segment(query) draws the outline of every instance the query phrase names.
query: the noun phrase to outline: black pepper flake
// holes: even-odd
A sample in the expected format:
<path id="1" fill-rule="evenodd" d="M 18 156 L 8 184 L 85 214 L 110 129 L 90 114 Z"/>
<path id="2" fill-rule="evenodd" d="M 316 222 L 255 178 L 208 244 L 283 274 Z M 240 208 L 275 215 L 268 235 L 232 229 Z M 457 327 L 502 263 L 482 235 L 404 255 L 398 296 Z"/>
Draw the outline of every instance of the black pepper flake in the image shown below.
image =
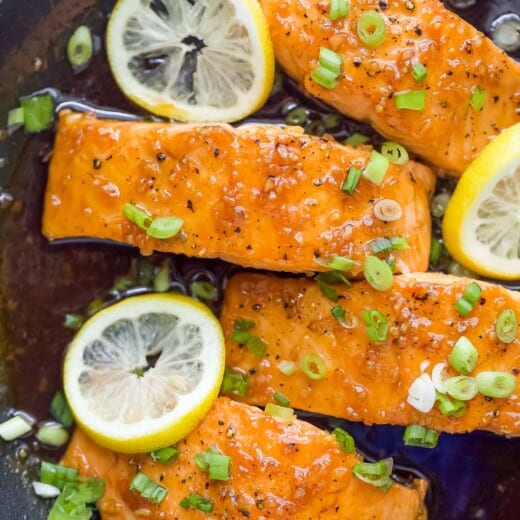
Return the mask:
<path id="1" fill-rule="evenodd" d="M 213 151 L 214 157 L 217 158 L 220 154 L 220 152 L 219 148 L 215 148 Z"/>
<path id="2" fill-rule="evenodd" d="M 160 152 L 160 153 L 157 154 L 156 157 L 159 162 L 163 162 L 167 157 L 165 153 Z"/>
<path id="3" fill-rule="evenodd" d="M 218 420 L 218 424 L 219 426 L 223 426 L 225 424 L 224 421 L 220 420 Z"/>
<path id="4" fill-rule="evenodd" d="M 249 243 L 246 247 L 247 250 L 252 250 L 253 248 Z"/>
<path id="5" fill-rule="evenodd" d="M 187 209 L 188 209 L 194 213 L 194 211 L 193 204 L 191 200 L 187 200 L 186 205 Z"/>
<path id="6" fill-rule="evenodd" d="M 100 169 L 102 164 L 100 160 L 96 158 L 96 159 L 93 160 L 93 168 L 97 170 Z"/>
<path id="7" fill-rule="evenodd" d="M 380 0 L 379 3 L 379 8 L 384 11 L 385 10 L 388 8 L 388 5 L 386 1 L 384 0 Z"/>
<path id="8" fill-rule="evenodd" d="M 414 31 L 417 36 L 421 36 L 422 34 L 422 29 L 418 26 L 416 27 L 415 27 Z"/>
<path id="9" fill-rule="evenodd" d="M 262 308 L 262 304 L 257 303 L 253 305 L 252 308 L 255 311 L 260 311 Z"/>
<path id="10" fill-rule="evenodd" d="M 362 62 L 360 58 L 356 57 L 353 62 L 354 67 L 358 68 L 360 67 Z"/>
<path id="11" fill-rule="evenodd" d="M 249 369 L 249 373 L 252 375 L 253 375 L 257 372 L 257 368 L 256 368 L 252 367 L 254 368 Z"/>

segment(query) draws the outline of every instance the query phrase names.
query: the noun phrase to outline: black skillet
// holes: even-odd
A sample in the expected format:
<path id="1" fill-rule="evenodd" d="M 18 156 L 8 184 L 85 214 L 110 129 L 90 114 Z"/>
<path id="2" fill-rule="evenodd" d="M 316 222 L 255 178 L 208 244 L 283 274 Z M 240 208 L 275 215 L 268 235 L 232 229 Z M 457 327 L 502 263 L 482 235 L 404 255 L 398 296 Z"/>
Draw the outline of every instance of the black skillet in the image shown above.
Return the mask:
<path id="1" fill-rule="evenodd" d="M 83 312 L 93 299 L 106 296 L 115 278 L 127 272 L 137 253 L 128 249 L 109 247 L 98 243 L 49 246 L 39 233 L 42 194 L 44 190 L 47 158 L 52 145 L 52 131 L 27 138 L 20 133 L 0 142 L 0 379 L 0 421 L 15 407 L 28 412 L 39 420 L 49 418 L 49 401 L 60 385 L 60 365 L 62 353 L 72 333 L 63 327 L 63 315 L 68 312 Z M 0 0 L 0 128 L 4 127 L 6 111 L 17 105 L 17 98 L 43 88 L 53 88 L 60 99 L 73 99 L 143 115 L 125 100 L 113 82 L 105 59 L 103 36 L 107 16 L 115 2 L 108 0 Z M 355 435 L 358 447 L 370 458 L 393 456 L 399 467 L 397 477 L 405 481 L 414 475 L 423 475 L 431 481 L 427 501 L 431 520 L 459 520 L 474 519 L 511 520 L 520 518 L 520 441 L 478 432 L 468 435 L 442 435 L 436 450 L 405 447 L 402 442 L 403 429 L 396 427 L 371 427 L 343 422 L 343 426 Z M 59 452 L 44 451 L 30 437 L 7 445 L 0 440 L 0 520 L 45 519 L 49 503 L 35 497 L 29 482 L 36 477 L 39 457 L 57 459 Z M 489 35 L 494 23 L 501 15 L 520 12 L 520 0 L 451 0 L 448 5 Z M 98 38 L 98 50 L 87 70 L 74 75 L 64 56 L 65 45 L 73 29 L 85 22 Z M 283 79 L 267 106 L 254 119 L 281 121 L 288 109 L 298 103 L 308 104 L 319 127 L 320 117 L 331 109 L 304 99 L 289 81 Z M 182 288 L 189 281 L 200 277 L 224 279 L 232 268 L 218 261 L 204 262 L 168 257 L 176 286 Z M 339 138 L 354 130 L 369 131 L 365 126 L 345 120 L 333 131 Z M 329 419 L 310 414 L 301 415 L 325 428 L 338 423 Z M 151 261 L 164 262 L 164 255 Z"/>

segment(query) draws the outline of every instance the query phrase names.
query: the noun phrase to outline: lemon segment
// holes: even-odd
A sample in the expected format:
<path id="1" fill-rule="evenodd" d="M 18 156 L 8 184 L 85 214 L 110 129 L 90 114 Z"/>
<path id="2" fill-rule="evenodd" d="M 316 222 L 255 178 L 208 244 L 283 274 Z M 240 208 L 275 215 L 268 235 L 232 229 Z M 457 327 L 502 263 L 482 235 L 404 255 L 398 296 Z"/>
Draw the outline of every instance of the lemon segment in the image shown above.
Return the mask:
<path id="1" fill-rule="evenodd" d="M 486 147 L 471 164 L 461 178 L 447 206 L 443 222 L 443 235 L 446 246 L 451 255 L 461 264 L 481 275 L 504 280 L 520 279 L 520 123 L 503 132 L 490 143 Z"/>
<path id="2" fill-rule="evenodd" d="M 69 346 L 65 357 L 63 374 L 65 394 L 78 424 L 99 444 L 115 451 L 130 453 L 145 452 L 176 443 L 194 429 L 207 412 L 219 392 L 225 365 L 225 343 L 220 324 L 206 306 L 186 296 L 153 294 L 128 298 L 97 313 L 85 323 Z"/>
<path id="3" fill-rule="evenodd" d="M 106 40 L 109 63 L 116 81 L 126 96 L 140 106 L 158 115 L 187 122 L 232 122 L 243 118 L 260 108 L 268 98 L 274 79 L 274 53 L 265 16 L 256 0 L 119 0 L 111 15 L 107 30 Z"/>

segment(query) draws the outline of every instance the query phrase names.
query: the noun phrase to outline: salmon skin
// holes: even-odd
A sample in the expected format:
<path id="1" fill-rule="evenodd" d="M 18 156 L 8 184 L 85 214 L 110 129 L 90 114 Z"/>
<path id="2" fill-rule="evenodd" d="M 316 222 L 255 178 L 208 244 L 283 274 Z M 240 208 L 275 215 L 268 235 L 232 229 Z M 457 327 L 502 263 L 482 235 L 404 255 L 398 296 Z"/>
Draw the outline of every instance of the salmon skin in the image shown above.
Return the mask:
<path id="1" fill-rule="evenodd" d="M 478 363 L 472 375 L 482 371 L 506 371 L 517 376 L 520 365 L 520 338 L 506 345 L 496 338 L 495 325 L 499 312 L 510 307 L 520 317 L 520 294 L 489 283 L 478 282 L 482 289 L 481 298 L 470 314 L 462 318 L 453 306 L 471 280 L 435 273 L 395 276 L 393 286 L 388 292 L 377 292 L 365 282 L 357 282 L 351 287 L 338 288 L 339 304 L 346 312 L 344 325 L 340 324 L 330 313 L 334 303 L 322 296 L 315 282 L 307 279 L 282 279 L 272 276 L 239 274 L 231 279 L 226 290 L 221 320 L 226 339 L 227 353 L 226 363 L 239 370 L 251 373 L 248 392 L 243 399 L 249 403 L 260 405 L 273 401 L 275 392 L 281 392 L 289 401 L 292 407 L 370 424 L 421 425 L 441 431 L 460 433 L 475 430 L 485 430 L 514 437 L 520 433 L 520 384 L 508 399 L 487 399 L 480 394 L 466 402 L 467 412 L 460 417 L 445 416 L 439 411 L 437 402 L 430 412 L 422 413 L 407 403 L 408 391 L 413 381 L 425 372 L 431 375 L 434 365 L 445 362 L 450 376 L 460 375 L 448 364 L 448 356 L 455 342 L 464 334 L 479 351 Z M 231 339 L 236 319 L 252 320 L 255 324 L 250 333 L 262 339 L 267 345 L 266 354 L 260 359 Z M 387 318 L 388 330 L 386 340 L 379 342 L 369 341 L 362 315 L 366 309 L 379 310 Z M 323 361 L 326 373 L 322 379 L 312 380 L 299 368 L 303 356 L 319 356 Z M 284 375 L 277 366 L 283 361 L 295 362 L 297 369 L 293 375 Z"/>
<path id="2" fill-rule="evenodd" d="M 428 162 L 459 176 L 486 144 L 504 129 L 520 121 L 520 65 L 469 24 L 447 9 L 437 0 L 389 0 L 385 2 L 350 0 L 348 15 L 332 22 L 329 17 L 329 2 L 313 0 L 259 0 L 268 22 L 277 60 L 289 75 L 298 81 L 308 93 L 328 103 L 344 114 L 359 120 L 370 122 L 380 134 L 405 146 Z M 318 64 L 319 53 L 322 46 L 343 56 L 343 68 L 336 87 L 327 90 L 312 80 L 311 75 Z M 365 11 L 376 11 L 384 20 L 387 38 L 380 47 L 370 48 L 363 44 L 357 33 L 359 16 Z M 425 108 L 421 111 L 396 108 L 395 100 L 397 93 L 425 90 Z M 485 91 L 485 100 L 481 110 L 471 108 L 470 101 L 476 89 Z M 427 77 L 422 81 L 416 81 L 412 75 L 413 67 L 420 63 L 427 67 Z"/>
<path id="3" fill-rule="evenodd" d="M 180 453 L 176 461 L 167 465 L 155 461 L 148 455 L 123 455 L 99 447 L 77 428 L 61 463 L 79 469 L 80 475 L 102 477 L 106 482 L 106 492 L 97 505 L 103 520 L 131 520 L 139 518 L 170 520 L 185 520 L 205 518 L 224 519 L 275 519 L 316 520 L 320 519 L 367 520 L 376 518 L 380 520 L 413 520 L 426 518 L 423 500 L 427 485 L 426 481 L 417 479 L 412 489 L 395 483 L 385 492 L 354 477 L 352 467 L 362 459 L 359 455 L 342 453 L 334 436 L 305 422 L 294 419 L 289 422 L 276 419 L 255 408 L 221 397 L 216 400 L 207 416 L 189 436 L 177 444 Z M 231 457 L 231 479 L 227 481 L 212 481 L 195 464 L 193 456 L 211 447 L 216 445 L 222 453 Z M 138 470 L 169 490 L 160 506 L 156 506 L 129 489 L 129 484 Z M 184 509 L 178 504 L 192 492 L 213 501 L 213 511 L 206 515 L 195 509 Z"/>
<path id="4" fill-rule="evenodd" d="M 108 239 L 137 246 L 145 254 L 154 250 L 207 258 L 219 257 L 242 266 L 296 272 L 324 269 L 318 262 L 332 255 L 346 256 L 357 262 L 352 274 L 360 273 L 363 258 L 370 253 L 373 239 L 388 236 L 404 236 L 410 247 L 395 254 L 397 271 L 423 271 L 427 269 L 430 243 L 429 199 L 436 179 L 429 168 L 411 161 L 403 166 L 390 165 L 382 185 L 378 186 L 362 178 L 352 196 L 340 190 L 350 167 L 362 169 L 370 152 L 343 146 L 332 140 L 304 135 L 303 130 L 266 125 L 248 125 L 237 128 L 226 125 L 190 125 L 102 120 L 91 115 L 61 112 L 53 155 L 50 164 L 42 228 L 49 240 L 77 237 Z M 122 215 L 125 202 L 137 205 L 152 217 L 175 216 L 183 219 L 182 236 L 162 240 L 153 238 Z M 380 199 L 394 199 L 401 205 L 402 218 L 385 223 L 374 216 L 374 206 Z"/>

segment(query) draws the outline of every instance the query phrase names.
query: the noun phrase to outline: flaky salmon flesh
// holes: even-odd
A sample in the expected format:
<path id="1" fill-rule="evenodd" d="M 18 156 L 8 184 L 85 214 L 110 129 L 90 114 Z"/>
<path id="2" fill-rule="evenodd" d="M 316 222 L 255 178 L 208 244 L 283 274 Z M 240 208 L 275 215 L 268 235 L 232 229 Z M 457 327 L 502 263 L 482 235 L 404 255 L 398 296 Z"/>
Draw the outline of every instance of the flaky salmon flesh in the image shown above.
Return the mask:
<path id="1" fill-rule="evenodd" d="M 487 143 L 504 129 L 520 121 L 520 65 L 469 24 L 450 11 L 439 0 L 389 0 L 382 2 L 366 0 L 350 0 L 348 14 L 334 21 L 329 18 L 330 1 L 326 0 L 259 0 L 268 22 L 277 60 L 288 74 L 298 81 L 308 93 L 328 103 L 342 113 L 359 120 L 370 122 L 380 134 L 405 146 L 428 162 L 459 176 Z M 336 87 L 325 89 L 312 80 L 311 75 L 318 65 L 320 46 L 331 50 L 343 57 L 343 67 Z M 367 47 L 358 36 L 358 19 L 364 11 L 376 11 L 384 20 L 386 35 L 384 43 L 374 48 Z M 425 106 L 423 110 L 397 109 L 395 99 L 401 92 L 425 91 Z M 427 67 L 427 78 L 418 82 L 411 74 L 417 63 Z M 483 107 L 472 108 L 470 101 L 477 90 L 485 95 Z"/>
<path id="2" fill-rule="evenodd" d="M 410 160 L 404 167 L 391 164 L 381 186 L 362 178 L 352 196 L 342 191 L 341 187 L 350 168 L 364 169 L 369 151 L 343 146 L 332 140 L 304 135 L 302 130 L 265 125 L 248 125 L 236 128 L 226 125 L 190 125 L 102 120 L 90 115 L 66 112 L 60 116 L 54 150 L 50 164 L 42 226 L 44 235 L 52 240 L 79 237 L 107 239 L 136 246 L 145 254 L 155 250 L 205 258 L 217 257 L 243 266 L 297 272 L 323 269 L 322 263 L 333 255 L 347 256 L 356 262 L 351 274 L 358 274 L 374 240 L 385 236 L 406 238 L 409 248 L 395 253 L 396 269 L 403 272 L 424 271 L 428 265 L 431 223 L 428 203 L 436 181 L 431 169 Z M 154 239 L 123 215 L 125 203 L 136 205 L 153 217 L 175 216 L 183 220 L 182 232 L 172 239 Z M 384 199 L 398 202 L 402 215 L 394 221 L 383 221 L 376 217 L 375 206 Z"/>
<path id="3" fill-rule="evenodd" d="M 189 436 L 177 444 L 180 453 L 176 461 L 167 465 L 155 461 L 148 455 L 123 455 L 99 447 L 77 428 L 61 463 L 78 469 L 81 476 L 102 477 L 106 483 L 106 491 L 97 504 L 103 520 L 136 520 L 140 519 L 185 520 L 208 518 L 235 520 L 245 518 L 254 519 L 341 520 L 413 520 L 426 518 L 423 500 L 427 485 L 426 481 L 417 479 L 412 488 L 395 483 L 385 492 L 353 476 L 352 467 L 362 459 L 360 455 L 341 452 L 334 436 L 300 420 L 283 421 L 267 415 L 259 409 L 221 397 L 215 401 L 209 413 Z M 199 469 L 192 457 L 212 446 L 217 447 L 222 453 L 231 457 L 230 481 L 209 481 L 207 473 Z M 138 470 L 168 489 L 168 494 L 158 507 L 128 488 Z M 212 501 L 213 509 L 208 515 L 196 509 L 185 510 L 179 505 L 191 492 Z"/>
<path id="4" fill-rule="evenodd" d="M 352 287 L 336 285 L 340 299 L 337 304 L 323 297 L 315 281 L 307 279 L 283 279 L 273 276 L 250 274 L 239 274 L 232 278 L 227 286 L 221 320 L 226 339 L 226 364 L 250 375 L 249 389 L 243 400 L 261 406 L 274 401 L 275 391 L 284 394 L 292 407 L 370 424 L 421 425 L 437 430 L 455 433 L 483 430 L 513 436 L 520 435 L 520 384 L 510 397 L 489 399 L 480 394 L 466 402 L 467 412 L 460 417 L 444 416 L 436 405 L 427 413 L 421 412 L 407 403 L 408 391 L 412 384 L 423 372 L 432 375 L 433 367 L 439 363 L 446 363 L 449 377 L 459 375 L 450 365 L 448 357 L 456 341 L 465 335 L 478 350 L 479 358 L 472 375 L 485 371 L 505 371 L 518 377 L 520 366 L 520 338 L 506 344 L 498 340 L 494 329 L 499 313 L 509 307 L 520 317 L 520 293 L 495 285 L 478 281 L 483 292 L 473 310 L 464 318 L 453 306 L 470 283 L 468 279 L 435 273 L 394 276 L 393 288 L 385 292 L 376 291 L 365 281 L 354 283 Z M 248 332 L 260 338 L 267 346 L 265 354 L 260 358 L 232 339 L 235 320 L 251 320 L 255 325 Z M 363 310 L 378 310 L 385 316 L 388 326 L 387 338 L 379 342 L 369 340 L 363 315 Z M 305 356 L 318 356 L 323 361 L 325 373 L 322 379 L 312 380 L 301 370 L 300 363 Z M 339 304 L 346 311 L 345 323 L 341 324 L 331 313 L 332 307 Z M 283 361 L 293 362 L 297 368 L 295 373 L 284 376 L 278 365 Z"/>

